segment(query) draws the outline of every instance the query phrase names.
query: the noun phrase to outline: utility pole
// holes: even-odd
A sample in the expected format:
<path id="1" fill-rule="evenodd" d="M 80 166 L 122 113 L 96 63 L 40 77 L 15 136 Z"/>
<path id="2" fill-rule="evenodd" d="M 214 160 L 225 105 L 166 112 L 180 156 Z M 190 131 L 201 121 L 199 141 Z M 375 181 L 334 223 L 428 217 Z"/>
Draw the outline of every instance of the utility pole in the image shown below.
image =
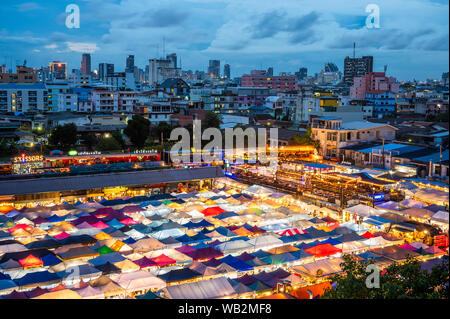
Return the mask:
<path id="1" fill-rule="evenodd" d="M 385 169 L 385 156 L 384 145 L 385 141 L 384 143 L 384 138 L 382 138 L 382 157 L 383 165 L 383 169 Z"/>

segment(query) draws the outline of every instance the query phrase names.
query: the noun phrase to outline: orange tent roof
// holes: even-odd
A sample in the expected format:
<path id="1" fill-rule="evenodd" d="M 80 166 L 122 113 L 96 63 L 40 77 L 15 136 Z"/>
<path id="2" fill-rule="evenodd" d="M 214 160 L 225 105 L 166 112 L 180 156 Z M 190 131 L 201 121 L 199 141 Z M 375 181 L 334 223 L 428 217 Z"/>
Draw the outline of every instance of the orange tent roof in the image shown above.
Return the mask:
<path id="1" fill-rule="evenodd" d="M 239 227 L 241 228 L 238 228 L 232 231 L 234 233 L 238 235 L 243 236 L 253 235 L 253 233 L 244 227 Z"/>
<path id="2" fill-rule="evenodd" d="M 306 287 L 299 288 L 292 291 L 290 294 L 294 297 L 298 299 L 309 299 L 318 298 L 322 296 L 327 289 L 331 289 L 332 287 L 330 283 L 331 282 L 323 282 L 318 284 Z"/>
<path id="3" fill-rule="evenodd" d="M 19 263 L 22 267 L 26 268 L 43 267 L 43 261 L 39 258 L 31 254 L 26 257 L 20 260 L 19 259 Z"/>
<path id="4" fill-rule="evenodd" d="M 271 295 L 267 296 L 265 296 L 257 299 L 293 299 L 295 298 L 290 295 L 285 293 L 278 293 L 274 294 Z"/>
<path id="5" fill-rule="evenodd" d="M 4 205 L 0 206 L 0 213 L 2 213 L 6 214 L 15 209 L 13 206 L 7 205 Z"/>

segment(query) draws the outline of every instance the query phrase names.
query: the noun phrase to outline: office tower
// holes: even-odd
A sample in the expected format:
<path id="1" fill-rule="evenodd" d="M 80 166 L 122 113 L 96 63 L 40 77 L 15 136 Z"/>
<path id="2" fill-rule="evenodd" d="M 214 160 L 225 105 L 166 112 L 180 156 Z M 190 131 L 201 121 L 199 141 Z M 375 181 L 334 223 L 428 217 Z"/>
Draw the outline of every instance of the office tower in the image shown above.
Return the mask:
<path id="1" fill-rule="evenodd" d="M 105 81 L 107 76 L 114 74 L 114 64 L 102 63 L 100 63 L 99 66 L 98 76 L 101 81 Z"/>
<path id="2" fill-rule="evenodd" d="M 272 77 L 273 75 L 273 67 L 269 67 L 266 74 L 267 74 L 268 77 Z"/>
<path id="3" fill-rule="evenodd" d="M 227 77 L 225 78 L 230 79 L 230 66 L 229 64 L 225 64 L 224 67 L 224 77 Z"/>
<path id="4" fill-rule="evenodd" d="M 85 53 L 82 55 L 81 70 L 82 74 L 86 75 L 90 75 L 91 71 L 91 57 L 89 53 Z"/>
<path id="5" fill-rule="evenodd" d="M 208 75 L 209 73 L 210 78 L 216 78 L 220 77 L 220 60 L 209 60 Z"/>
<path id="6" fill-rule="evenodd" d="M 125 72 L 128 73 L 134 73 L 134 55 L 129 55 L 126 59 L 126 65 Z"/>
<path id="7" fill-rule="evenodd" d="M 303 68 L 300 68 L 298 72 L 294 73 L 296 74 L 299 81 L 301 81 L 307 78 L 307 68 L 305 67 L 301 67 Z"/>
<path id="8" fill-rule="evenodd" d="M 181 71 L 179 68 L 175 68 L 174 61 L 171 59 L 150 59 L 149 62 L 148 76 L 150 85 L 154 85 L 162 83 L 165 79 L 172 78 L 179 78 L 181 75 Z"/>
<path id="9" fill-rule="evenodd" d="M 177 68 L 177 54 L 175 53 L 173 53 L 168 55 L 167 54 L 166 59 L 172 61 L 173 65 L 173 68 Z"/>
<path id="10" fill-rule="evenodd" d="M 364 56 L 361 58 L 354 58 L 356 57 L 351 58 L 347 56 L 344 61 L 344 83 L 349 86 L 353 85 L 355 77 L 363 77 L 367 73 L 373 72 L 373 56 Z"/>
<path id="11" fill-rule="evenodd" d="M 67 79 L 67 63 L 58 61 L 54 61 L 49 64 L 50 73 L 50 79 L 53 80 L 61 80 Z"/>

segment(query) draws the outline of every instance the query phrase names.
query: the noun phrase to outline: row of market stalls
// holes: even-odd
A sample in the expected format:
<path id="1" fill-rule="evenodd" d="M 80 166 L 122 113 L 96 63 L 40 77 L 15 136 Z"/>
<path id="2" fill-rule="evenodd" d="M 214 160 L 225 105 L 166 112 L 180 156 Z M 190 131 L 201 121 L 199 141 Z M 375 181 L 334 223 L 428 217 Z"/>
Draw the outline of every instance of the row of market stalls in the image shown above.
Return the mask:
<path id="1" fill-rule="evenodd" d="M 17 208 L 10 206 L 0 207 L 0 297 L 8 299 L 41 298 L 184 298 L 257 298 L 271 295 L 281 287 L 289 287 L 294 297 L 310 297 L 303 288 L 326 282 L 329 275 L 340 272 L 342 254 L 353 254 L 360 259 L 374 259 L 381 267 L 413 256 L 425 261 L 443 257 L 445 251 L 433 245 L 427 245 L 419 241 L 409 242 L 377 229 L 351 222 L 341 223 L 329 216 L 313 217 L 313 211 L 322 208 L 297 201 L 291 196 L 256 185 L 248 186 L 226 179 L 218 180 L 214 191 L 165 194 L 66 204 Z"/>

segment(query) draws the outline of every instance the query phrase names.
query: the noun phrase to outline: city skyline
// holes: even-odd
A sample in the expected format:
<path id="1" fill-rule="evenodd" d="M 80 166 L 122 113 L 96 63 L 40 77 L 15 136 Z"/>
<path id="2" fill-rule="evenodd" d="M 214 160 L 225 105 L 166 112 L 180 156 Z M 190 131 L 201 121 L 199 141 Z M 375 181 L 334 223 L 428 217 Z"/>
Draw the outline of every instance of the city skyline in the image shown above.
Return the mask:
<path id="1" fill-rule="evenodd" d="M 222 65 L 227 64 L 231 65 L 231 77 L 236 77 L 255 69 L 275 68 L 274 74 L 281 72 L 296 72 L 301 67 L 307 67 L 310 74 L 318 73 L 328 61 L 335 63 L 343 73 L 344 57 L 353 55 L 353 42 L 356 42 L 356 56 L 374 55 L 374 71 L 383 71 L 384 65 L 388 65 L 388 73 L 402 81 L 416 79 L 439 78 L 443 72 L 448 71 L 448 2 L 439 0 L 408 1 L 408 6 L 402 5 L 402 1 L 379 1 L 381 25 L 379 29 L 369 29 L 365 26 L 367 14 L 364 10 L 369 2 L 357 3 L 345 1 L 337 8 L 324 1 L 319 4 L 314 4 L 303 1 L 285 1 L 278 3 L 247 1 L 245 7 L 234 1 L 208 1 L 196 0 L 177 2 L 176 8 L 173 1 L 158 2 L 147 0 L 108 1 L 100 6 L 98 0 L 83 0 L 76 3 L 80 8 L 80 29 L 68 29 L 65 25 L 66 15 L 65 8 L 74 1 L 60 1 L 56 4 L 46 0 L 36 2 L 3 0 L 1 16 L 3 23 L 0 35 L 0 62 L 12 68 L 26 60 L 29 66 L 40 67 L 58 59 L 68 63 L 68 70 L 80 68 L 82 53 L 91 53 L 93 69 L 100 63 L 114 63 L 118 70 L 125 69 L 126 56 L 135 55 L 135 65 L 144 68 L 150 58 L 157 58 L 175 52 L 182 61 L 183 69 L 207 71 L 208 60 L 220 60 Z"/>

